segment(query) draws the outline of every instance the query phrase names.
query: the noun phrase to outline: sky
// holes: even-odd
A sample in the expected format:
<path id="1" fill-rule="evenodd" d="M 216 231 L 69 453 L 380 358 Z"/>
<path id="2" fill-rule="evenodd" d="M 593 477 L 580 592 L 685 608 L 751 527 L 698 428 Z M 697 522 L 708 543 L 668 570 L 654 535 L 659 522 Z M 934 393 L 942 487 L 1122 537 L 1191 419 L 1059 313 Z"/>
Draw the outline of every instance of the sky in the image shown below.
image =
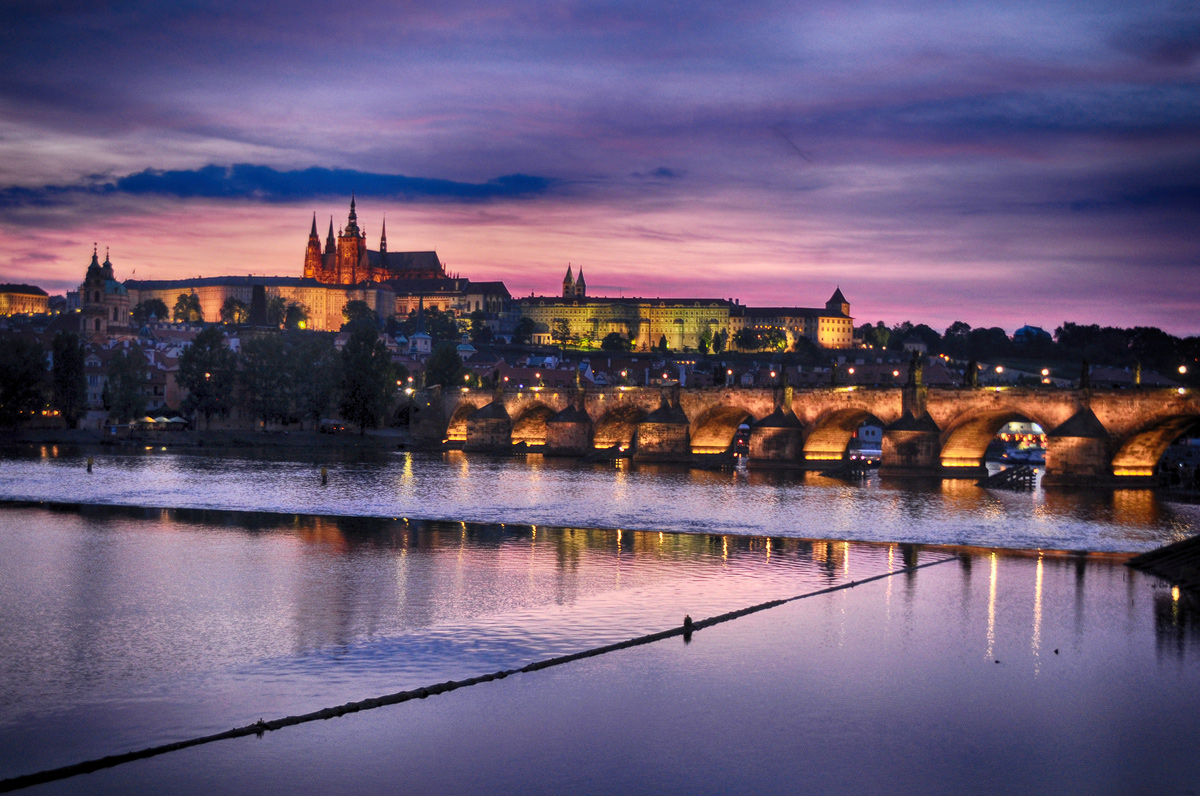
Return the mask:
<path id="1" fill-rule="evenodd" d="M 386 215 L 389 251 L 435 249 L 451 271 L 476 280 L 503 280 L 514 295 L 556 293 L 567 264 L 584 268 L 590 295 L 735 297 L 750 305 L 820 306 L 840 284 L 858 322 L 924 322 L 940 330 L 960 319 L 974 326 L 1155 325 L 1177 334 L 1200 334 L 1200 7 L 1193 2 L 862 2 L 420 1 L 6 0 L 0 7 L 0 281 L 29 282 L 59 294 L 81 282 L 94 242 L 110 252 L 119 279 L 236 274 L 300 275 L 309 226 L 345 225 L 351 191 L 372 249 Z"/>

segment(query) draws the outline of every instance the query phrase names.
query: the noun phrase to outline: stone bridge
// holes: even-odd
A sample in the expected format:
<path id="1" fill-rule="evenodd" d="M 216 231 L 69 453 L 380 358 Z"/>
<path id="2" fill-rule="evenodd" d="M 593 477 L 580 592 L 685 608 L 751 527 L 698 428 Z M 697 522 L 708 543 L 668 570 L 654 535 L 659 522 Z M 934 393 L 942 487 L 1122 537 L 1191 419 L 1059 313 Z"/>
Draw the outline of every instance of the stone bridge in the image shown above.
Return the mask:
<path id="1" fill-rule="evenodd" d="M 1200 429 L 1200 401 L 1192 389 L 1066 390 L 1047 388 L 946 388 L 911 386 L 878 388 L 854 386 L 805 389 L 778 387 L 645 388 L 633 387 L 484 390 L 425 390 L 414 395 L 408 411 L 415 439 L 477 450 L 503 451 L 520 444 L 554 455 L 586 455 L 599 449 L 640 460 L 688 462 L 730 452 L 736 430 L 743 421 L 751 427 L 750 456 L 752 466 L 827 468 L 845 457 L 852 434 L 864 421 L 875 420 L 884 427 L 882 473 L 976 478 L 987 472 L 982 461 L 988 444 L 1003 425 L 1014 420 L 1037 422 L 1048 434 L 1045 484 L 1133 484 L 1149 480 L 1165 447 L 1182 434 Z"/>

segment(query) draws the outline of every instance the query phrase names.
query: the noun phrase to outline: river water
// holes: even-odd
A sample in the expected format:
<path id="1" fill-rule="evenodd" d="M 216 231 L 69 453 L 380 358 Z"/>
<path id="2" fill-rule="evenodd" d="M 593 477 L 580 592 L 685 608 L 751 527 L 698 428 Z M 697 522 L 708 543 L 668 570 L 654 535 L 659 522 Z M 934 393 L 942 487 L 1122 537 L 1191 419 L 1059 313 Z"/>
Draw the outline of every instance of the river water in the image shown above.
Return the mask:
<path id="1" fill-rule="evenodd" d="M 34 788 L 32 792 L 81 793 L 641 792 L 1186 792 L 1200 776 L 1191 740 L 1200 699 L 1200 621 L 1178 594 L 1122 566 L 1120 556 L 936 548 L 932 542 L 1107 550 L 1139 550 L 1195 532 L 1194 507 L 1161 503 L 1150 493 L 987 493 L 968 484 L 843 484 L 814 477 L 591 466 L 455 455 L 379 454 L 318 462 L 277 455 L 200 455 L 159 451 L 97 456 L 90 477 L 78 452 L 32 449 L 0 458 L 0 570 L 0 778 L 563 655 L 769 600 L 799 595 L 928 562 L 933 566 L 810 598 L 699 632 L 689 645 L 679 638 L 401 705 L 172 754 Z"/>
<path id="2" fill-rule="evenodd" d="M 202 454 L 149 448 L 133 454 L 96 455 L 92 475 L 86 474 L 84 454 L 47 445 L 0 453 L 0 498 L 172 507 L 196 507 L 578 527 L 855 540 L 1127 552 L 1146 550 L 1200 532 L 1200 506 L 1160 501 L 1151 490 L 1011 492 L 981 489 L 968 480 L 884 480 L 874 477 L 861 485 L 801 473 L 706 471 L 677 466 L 581 464 L 573 460 L 395 452 L 316 459 L 290 452 Z M 320 467 L 328 469 L 328 485 L 320 485 Z"/>

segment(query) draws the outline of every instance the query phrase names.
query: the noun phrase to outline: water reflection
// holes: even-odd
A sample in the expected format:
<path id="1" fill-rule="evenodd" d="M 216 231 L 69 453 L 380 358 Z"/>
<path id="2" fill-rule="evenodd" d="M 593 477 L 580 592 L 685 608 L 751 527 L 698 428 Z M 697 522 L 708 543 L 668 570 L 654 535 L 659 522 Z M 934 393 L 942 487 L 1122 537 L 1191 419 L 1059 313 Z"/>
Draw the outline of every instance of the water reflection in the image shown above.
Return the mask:
<path id="1" fill-rule="evenodd" d="M 1185 601 L 1110 558 L 931 548 L 913 544 L 863 544 L 837 540 L 721 534 L 681 534 L 588 528 L 181 509 L 166 510 L 87 506 L 74 510 L 0 508 L 0 687 L 0 749 L 0 771 L 44 755 L 74 757 L 180 736 L 180 728 L 201 731 L 517 664 L 676 625 L 685 613 L 698 618 L 950 556 L 958 561 L 863 585 L 812 604 L 830 621 L 818 635 L 836 649 L 853 649 L 866 636 L 913 638 L 930 621 L 941 622 L 947 635 L 960 634 L 973 661 L 984 636 L 986 657 L 1035 676 L 1052 676 L 1050 649 L 1069 647 L 1075 661 L 1100 637 L 1108 654 L 1136 656 L 1141 649 L 1187 660 L 1200 648 L 1200 621 Z M 136 722 L 111 706 L 152 705 Z M 940 606 L 936 621 L 922 615 L 922 603 Z M 55 723 L 69 711 L 83 731 Z M 903 589 L 900 615 L 891 610 L 894 589 Z M 987 584 L 971 573 L 987 564 Z M 1125 605 L 1127 622 L 1112 622 Z"/>
<path id="2" fill-rule="evenodd" d="M 0 498 L 270 510 L 307 513 L 439 518 L 487 523 L 520 522 L 570 527 L 599 527 L 781 537 L 826 538 L 1125 551 L 1144 550 L 1200 531 L 1200 506 L 1165 503 L 1146 490 L 1001 492 L 981 489 L 968 480 L 912 480 L 871 478 L 862 483 L 849 484 L 812 474 L 781 471 L 719 472 L 668 465 L 591 464 L 532 455 L 522 459 L 447 453 L 318 451 L 316 455 L 294 451 L 181 452 L 97 450 L 95 474 L 87 476 L 83 450 L 37 448 L 0 450 Z M 328 485 L 320 485 L 320 467 L 328 467 Z"/>
<path id="3" fill-rule="evenodd" d="M 1160 654 L 1183 658 L 1190 649 L 1200 646 L 1200 595 L 1183 592 L 1178 586 L 1169 588 L 1162 584 L 1155 584 L 1160 587 L 1155 590 L 1153 602 L 1157 648 Z"/>

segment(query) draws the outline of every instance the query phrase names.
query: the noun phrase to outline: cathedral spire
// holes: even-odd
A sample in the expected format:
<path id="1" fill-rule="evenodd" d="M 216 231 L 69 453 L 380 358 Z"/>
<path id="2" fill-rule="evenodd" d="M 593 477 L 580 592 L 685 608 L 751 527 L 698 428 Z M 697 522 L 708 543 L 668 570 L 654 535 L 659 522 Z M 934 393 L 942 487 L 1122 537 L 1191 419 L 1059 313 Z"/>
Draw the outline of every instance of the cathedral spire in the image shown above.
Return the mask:
<path id="1" fill-rule="evenodd" d="M 317 238 L 318 234 L 316 226 L 316 216 L 314 211 L 313 217 L 312 224 L 310 232 L 310 238 Z"/>
<path id="2" fill-rule="evenodd" d="M 386 254 L 387 250 L 386 231 L 386 216 L 384 216 L 381 231 L 380 252 L 381 256 Z"/>
<path id="3" fill-rule="evenodd" d="M 331 215 L 326 244 L 325 253 L 328 254 L 333 253 L 335 249 L 334 231 L 333 222 L 333 218 Z"/>

